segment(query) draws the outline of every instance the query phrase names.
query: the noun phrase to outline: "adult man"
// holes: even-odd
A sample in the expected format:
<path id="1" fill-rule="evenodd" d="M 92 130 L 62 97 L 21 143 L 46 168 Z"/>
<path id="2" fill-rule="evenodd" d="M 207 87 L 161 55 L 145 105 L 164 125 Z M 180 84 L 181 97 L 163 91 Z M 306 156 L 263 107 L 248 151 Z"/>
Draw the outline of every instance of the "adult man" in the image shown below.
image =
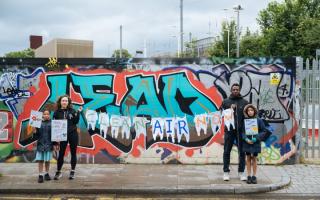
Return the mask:
<path id="1" fill-rule="evenodd" d="M 224 138 L 224 144 L 223 165 L 224 163 L 223 169 L 224 173 L 223 178 L 224 181 L 230 181 L 230 174 L 229 176 L 230 171 L 229 167 L 230 163 L 230 154 L 235 140 L 238 148 L 239 161 L 238 170 L 239 176 L 241 181 L 246 181 L 246 177 L 244 173 L 245 165 L 245 155 L 242 151 L 242 145 L 241 130 L 243 130 L 244 122 L 244 116 L 243 112 L 244 108 L 249 102 L 243 98 L 240 93 L 240 86 L 237 82 L 231 86 L 231 94 L 228 98 L 223 101 L 221 106 L 221 110 L 232 108 L 234 111 L 234 118 L 235 120 L 234 125 L 236 126 L 229 129 L 225 126 L 224 129 L 225 133 Z"/>

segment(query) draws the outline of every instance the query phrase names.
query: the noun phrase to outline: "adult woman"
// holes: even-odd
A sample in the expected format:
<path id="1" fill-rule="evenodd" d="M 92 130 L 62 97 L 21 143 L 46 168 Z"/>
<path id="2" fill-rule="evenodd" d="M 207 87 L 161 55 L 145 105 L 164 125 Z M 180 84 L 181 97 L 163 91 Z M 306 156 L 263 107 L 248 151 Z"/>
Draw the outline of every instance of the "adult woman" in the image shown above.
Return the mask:
<path id="1" fill-rule="evenodd" d="M 57 103 L 57 110 L 54 112 L 53 117 L 54 120 L 67 120 L 67 141 L 61 141 L 60 144 L 59 154 L 58 158 L 57 167 L 57 171 L 54 177 L 54 180 L 59 180 L 62 176 L 61 169 L 63 165 L 65 152 L 68 142 L 70 146 L 71 158 L 71 169 L 69 177 L 69 180 L 74 179 L 75 173 L 75 169 L 77 161 L 77 157 L 76 155 L 78 142 L 77 123 L 79 122 L 80 116 L 80 112 L 82 111 L 82 107 L 80 106 L 78 110 L 76 111 L 72 108 L 71 101 L 70 97 L 67 95 L 63 95 L 58 98 Z"/>

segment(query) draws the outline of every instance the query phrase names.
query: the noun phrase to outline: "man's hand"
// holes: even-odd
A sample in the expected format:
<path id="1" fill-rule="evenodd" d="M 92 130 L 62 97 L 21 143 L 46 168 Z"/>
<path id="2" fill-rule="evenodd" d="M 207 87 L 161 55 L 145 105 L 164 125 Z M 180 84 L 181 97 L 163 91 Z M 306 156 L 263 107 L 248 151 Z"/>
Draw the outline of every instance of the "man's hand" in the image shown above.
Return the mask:
<path id="1" fill-rule="evenodd" d="M 236 109 L 236 104 L 231 104 L 231 108 L 234 109 Z"/>

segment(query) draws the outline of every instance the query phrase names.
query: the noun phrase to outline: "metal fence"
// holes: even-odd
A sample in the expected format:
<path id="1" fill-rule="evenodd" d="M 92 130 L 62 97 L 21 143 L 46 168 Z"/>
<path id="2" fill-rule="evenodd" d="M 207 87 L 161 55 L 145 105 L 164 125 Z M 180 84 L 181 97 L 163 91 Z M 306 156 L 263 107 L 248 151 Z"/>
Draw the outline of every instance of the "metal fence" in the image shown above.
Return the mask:
<path id="1" fill-rule="evenodd" d="M 311 159 L 320 158 L 320 139 L 319 135 L 320 119 L 320 67 L 318 60 L 308 60 L 307 60 L 298 62 L 297 71 L 297 80 L 300 80 L 301 91 L 300 100 L 300 130 L 302 142 L 301 152 L 303 157 L 306 159 Z"/>

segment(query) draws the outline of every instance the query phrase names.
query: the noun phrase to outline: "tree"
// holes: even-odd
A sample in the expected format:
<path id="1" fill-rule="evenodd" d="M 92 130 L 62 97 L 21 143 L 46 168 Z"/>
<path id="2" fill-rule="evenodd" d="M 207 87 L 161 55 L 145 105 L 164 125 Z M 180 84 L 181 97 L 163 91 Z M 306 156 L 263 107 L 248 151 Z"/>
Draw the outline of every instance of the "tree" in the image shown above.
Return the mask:
<path id="1" fill-rule="evenodd" d="M 16 51 L 10 52 L 5 54 L 5 57 L 10 58 L 34 58 L 35 56 L 34 50 L 30 48 L 20 51 Z"/>
<path id="2" fill-rule="evenodd" d="M 315 54 L 315 49 L 320 47 L 319 33 L 320 19 L 320 0 L 286 0 L 281 3 L 275 2 L 269 3 L 267 8 L 259 12 L 258 21 L 263 35 L 262 41 L 264 53 L 268 56 L 299 56 L 308 57 Z"/>
<path id="3" fill-rule="evenodd" d="M 131 58 L 132 56 L 128 51 L 127 49 L 122 49 L 122 58 Z M 112 55 L 112 57 L 116 58 L 120 58 L 120 49 L 116 49 L 116 51 L 115 49 Z"/>
<path id="4" fill-rule="evenodd" d="M 229 49 L 230 57 L 235 57 L 236 55 L 236 24 L 234 20 L 233 20 L 229 22 L 223 21 L 222 24 L 222 31 L 221 31 L 219 39 L 214 43 L 212 47 L 208 49 L 207 55 L 210 57 L 214 56 L 219 57 L 227 57 L 228 55 L 228 30 L 229 32 Z"/>
<path id="5" fill-rule="evenodd" d="M 243 57 L 257 57 L 264 56 L 263 45 L 262 41 L 263 37 L 257 32 L 252 34 L 248 28 L 247 29 L 246 34 L 241 38 L 240 43 L 240 55 Z"/>
<path id="6" fill-rule="evenodd" d="M 186 49 L 184 53 L 183 57 L 196 57 L 198 56 L 198 52 L 196 48 L 197 39 L 196 38 L 192 38 L 191 42 L 187 42 L 185 45 Z"/>

